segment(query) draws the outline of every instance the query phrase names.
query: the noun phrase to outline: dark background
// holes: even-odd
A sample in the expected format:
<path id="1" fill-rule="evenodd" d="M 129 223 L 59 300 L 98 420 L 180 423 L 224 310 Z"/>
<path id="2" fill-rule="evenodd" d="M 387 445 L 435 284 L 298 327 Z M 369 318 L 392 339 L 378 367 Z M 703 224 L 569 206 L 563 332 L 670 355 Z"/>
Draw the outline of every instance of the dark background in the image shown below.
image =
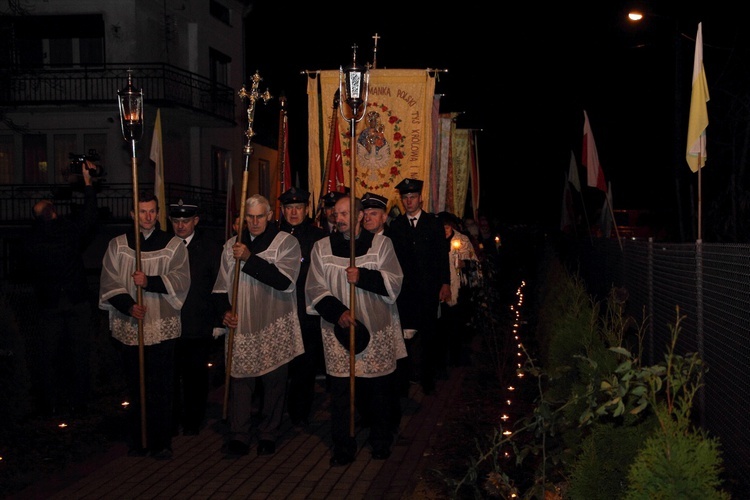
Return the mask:
<path id="1" fill-rule="evenodd" d="M 642 6 L 648 17 L 639 25 L 627 22 L 626 15 L 634 2 L 581 2 L 553 5 L 532 4 L 501 6 L 475 2 L 455 3 L 444 8 L 430 2 L 348 4 L 338 7 L 325 3 L 295 5 L 263 1 L 255 2 L 247 20 L 247 78 L 257 70 L 262 77 L 261 90 L 268 88 L 274 96 L 286 95 L 289 120 L 290 165 L 304 187 L 307 183 L 307 107 L 305 71 L 337 69 L 351 61 L 353 43 L 358 45 L 358 62 L 372 62 L 374 35 L 378 33 L 377 68 L 447 68 L 437 79 L 436 93 L 443 94 L 440 112 L 461 112 L 457 126 L 481 130 L 478 135 L 482 210 L 505 223 L 531 223 L 559 227 L 562 193 L 572 150 L 580 166 L 584 108 L 588 113 L 606 179 L 611 182 L 614 209 L 650 209 L 664 214 L 677 238 L 681 228 L 687 238 L 695 219 L 697 176 L 690 171 L 684 159 L 697 22 L 703 20 L 704 58 L 710 93 L 707 166 L 702 170 L 703 210 L 730 210 L 745 188 L 738 134 L 748 123 L 738 108 L 745 106 L 748 62 L 746 29 L 738 10 L 715 2 L 700 7 L 672 2 L 650 2 Z M 278 98 L 256 109 L 257 142 L 275 146 L 278 134 Z M 592 213 L 602 205 L 604 193 L 584 186 L 583 202 Z M 733 176 L 733 192 L 725 192 Z M 578 171 L 585 186 L 585 170 Z"/>

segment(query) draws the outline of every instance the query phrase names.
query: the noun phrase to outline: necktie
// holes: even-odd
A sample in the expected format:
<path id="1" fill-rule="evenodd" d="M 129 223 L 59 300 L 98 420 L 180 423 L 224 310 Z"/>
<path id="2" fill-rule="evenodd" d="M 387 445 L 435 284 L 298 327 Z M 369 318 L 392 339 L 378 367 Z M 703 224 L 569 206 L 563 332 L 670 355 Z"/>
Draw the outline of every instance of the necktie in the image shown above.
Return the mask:
<path id="1" fill-rule="evenodd" d="M 189 242 L 185 239 L 184 238 L 183 242 L 186 246 L 188 243 Z"/>
<path id="2" fill-rule="evenodd" d="M 411 225 L 414 229 L 416 226 L 417 219 L 416 217 L 412 217 L 413 218 L 410 218 Z"/>

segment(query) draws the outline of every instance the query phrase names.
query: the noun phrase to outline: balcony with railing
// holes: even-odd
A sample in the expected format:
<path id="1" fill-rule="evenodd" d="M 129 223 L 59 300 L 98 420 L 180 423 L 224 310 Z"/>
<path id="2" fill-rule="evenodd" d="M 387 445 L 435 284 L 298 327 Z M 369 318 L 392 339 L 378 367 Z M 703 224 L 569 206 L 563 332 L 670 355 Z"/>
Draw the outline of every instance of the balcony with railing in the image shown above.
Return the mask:
<path id="1" fill-rule="evenodd" d="M 183 108 L 214 120 L 213 126 L 234 126 L 235 90 L 198 74 L 192 73 L 171 65 L 162 63 L 145 63 L 123 64 L 114 63 L 101 65 L 56 66 L 52 65 L 18 67 L 0 70 L 0 106 L 12 108 L 20 106 L 78 105 L 88 106 L 105 104 L 111 106 L 116 99 L 118 89 L 127 81 L 127 71 L 132 70 L 136 86 L 143 89 L 144 94 L 152 105 Z M 210 127 L 211 122 L 202 124 Z"/>

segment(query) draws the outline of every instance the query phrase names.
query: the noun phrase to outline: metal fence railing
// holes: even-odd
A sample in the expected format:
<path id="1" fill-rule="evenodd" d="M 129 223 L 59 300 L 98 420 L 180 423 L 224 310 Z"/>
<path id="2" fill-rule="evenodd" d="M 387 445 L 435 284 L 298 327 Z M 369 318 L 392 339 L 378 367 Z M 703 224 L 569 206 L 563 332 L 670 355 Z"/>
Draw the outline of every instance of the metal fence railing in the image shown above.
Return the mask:
<path id="1" fill-rule="evenodd" d="M 726 471 L 735 479 L 746 482 L 750 471 L 750 333 L 750 245 L 717 243 L 668 243 L 623 239 L 621 248 L 616 240 L 583 241 L 576 251 L 568 253 L 571 265 L 577 268 L 591 295 L 600 300 L 605 298 L 613 286 L 625 287 L 630 294 L 625 313 L 640 321 L 646 318 L 646 343 L 644 355 L 650 364 L 661 361 L 669 343 L 679 307 L 679 314 L 684 317 L 678 339 L 677 350 L 679 354 L 698 352 L 708 368 L 696 410 L 697 418 L 704 429 L 721 440 Z"/>
<path id="2" fill-rule="evenodd" d="M 68 215 L 82 205 L 83 197 L 82 188 L 74 189 L 66 184 L 21 184 L 0 186 L 0 225 L 29 225 L 31 221 L 31 207 L 40 199 L 52 199 L 60 215 Z M 226 191 L 221 191 L 174 183 L 165 183 L 165 203 L 172 203 L 176 200 L 182 199 L 197 203 L 201 208 L 201 223 L 205 225 L 221 225 L 225 224 Z M 120 223 L 130 221 L 130 212 L 133 200 L 133 189 L 131 183 L 107 183 L 99 187 L 97 197 L 101 222 L 108 223 Z M 153 190 L 153 183 L 140 183 L 140 190 Z M 168 207 L 162 207 L 165 211 Z"/>

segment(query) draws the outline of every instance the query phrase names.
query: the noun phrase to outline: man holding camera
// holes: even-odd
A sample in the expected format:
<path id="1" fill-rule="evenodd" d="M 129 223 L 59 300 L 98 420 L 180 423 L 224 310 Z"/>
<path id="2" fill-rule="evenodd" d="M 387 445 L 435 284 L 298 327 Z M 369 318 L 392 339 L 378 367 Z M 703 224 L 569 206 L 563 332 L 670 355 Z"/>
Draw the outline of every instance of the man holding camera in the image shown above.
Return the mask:
<path id="1" fill-rule="evenodd" d="M 35 364 L 37 372 L 35 387 L 37 412 L 46 416 L 84 412 L 90 396 L 90 334 L 95 331 L 93 319 L 93 295 L 88 285 L 82 253 L 91 241 L 97 220 L 97 202 L 91 174 L 98 167 L 86 159 L 81 172 L 84 182 L 84 202 L 78 218 L 60 216 L 53 201 L 46 199 L 37 202 L 32 209 L 33 222 L 31 234 L 27 242 L 28 269 L 32 277 L 38 305 L 39 333 L 34 336 L 38 358 Z"/>

